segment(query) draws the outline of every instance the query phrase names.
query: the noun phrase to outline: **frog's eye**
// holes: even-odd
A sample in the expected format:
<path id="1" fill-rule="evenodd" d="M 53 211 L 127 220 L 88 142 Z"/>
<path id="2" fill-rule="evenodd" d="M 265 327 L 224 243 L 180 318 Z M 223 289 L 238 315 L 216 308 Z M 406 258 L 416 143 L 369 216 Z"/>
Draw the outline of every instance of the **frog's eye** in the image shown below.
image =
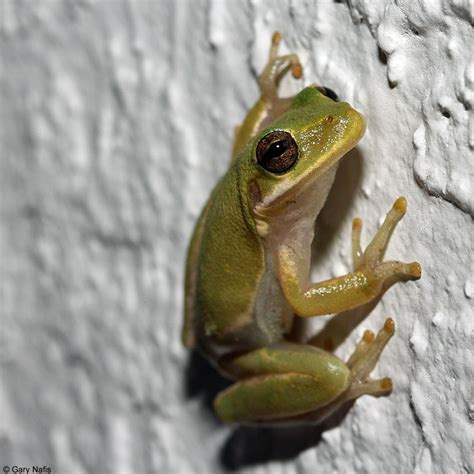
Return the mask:
<path id="1" fill-rule="evenodd" d="M 324 95 L 329 98 L 336 102 L 340 100 L 339 99 L 336 93 L 331 89 L 327 87 L 321 87 L 319 86 L 315 88 L 317 90 Z"/>
<path id="2" fill-rule="evenodd" d="M 272 173 L 278 174 L 282 174 L 290 170 L 294 165 L 298 158 L 298 146 L 290 133 L 283 131 L 274 131 L 269 133 L 260 140 L 256 148 L 256 158 L 259 165 L 266 170 Z"/>

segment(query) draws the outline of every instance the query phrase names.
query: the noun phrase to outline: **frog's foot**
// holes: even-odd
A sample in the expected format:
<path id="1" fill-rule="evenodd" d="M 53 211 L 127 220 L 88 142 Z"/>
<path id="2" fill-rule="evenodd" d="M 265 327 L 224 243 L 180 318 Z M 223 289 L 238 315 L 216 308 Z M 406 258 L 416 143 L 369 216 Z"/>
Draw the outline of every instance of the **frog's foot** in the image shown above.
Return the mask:
<path id="1" fill-rule="evenodd" d="M 262 98 L 268 101 L 274 101 L 278 99 L 278 87 L 280 82 L 287 73 L 291 70 L 293 77 L 297 79 L 301 77 L 303 72 L 301 63 L 297 55 L 293 54 L 278 56 L 278 47 L 281 41 L 282 37 L 281 33 L 277 32 L 273 34 L 268 61 L 263 71 L 259 77 L 259 82 Z"/>
<path id="2" fill-rule="evenodd" d="M 351 383 L 349 388 L 343 395 L 344 401 L 351 400 L 366 394 L 374 396 L 381 396 L 390 394 L 392 389 L 392 383 L 391 379 L 387 377 L 377 380 L 370 379 L 369 376 L 378 361 L 383 350 L 395 331 L 394 321 L 389 318 L 385 322 L 383 327 L 375 337 L 373 331 L 366 330 L 363 335 L 354 352 L 348 360 L 347 365 L 351 372 Z"/>
<path id="3" fill-rule="evenodd" d="M 353 264 L 356 271 L 361 270 L 368 269 L 376 279 L 382 282 L 392 278 L 396 280 L 409 279 L 419 279 L 421 276 L 421 267 L 418 262 L 406 263 L 395 261 L 382 262 L 384 255 L 392 234 L 396 226 L 406 212 L 407 204 L 405 197 L 399 197 L 395 202 L 392 208 L 388 213 L 383 223 L 370 243 L 364 252 L 361 251 L 360 238 L 362 227 L 362 220 L 359 218 L 354 219 L 352 229 L 352 248 Z"/>

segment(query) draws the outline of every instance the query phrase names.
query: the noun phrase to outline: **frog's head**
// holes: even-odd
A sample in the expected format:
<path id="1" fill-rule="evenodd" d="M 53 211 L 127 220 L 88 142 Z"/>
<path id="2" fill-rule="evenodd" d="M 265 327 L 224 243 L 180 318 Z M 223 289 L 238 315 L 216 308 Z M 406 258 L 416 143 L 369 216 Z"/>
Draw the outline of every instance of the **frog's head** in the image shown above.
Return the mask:
<path id="1" fill-rule="evenodd" d="M 332 182 L 337 163 L 341 157 L 355 146 L 364 133 L 365 125 L 362 115 L 345 102 L 337 102 L 333 94 L 321 88 L 307 87 L 295 96 L 290 108 L 268 127 L 257 134 L 247 147 L 245 173 L 252 207 L 255 213 L 265 220 L 298 210 L 302 211 L 312 204 L 303 202 L 312 199 L 321 200 L 319 208 L 323 204 Z M 312 192 L 319 187 L 324 190 L 319 194 Z"/>

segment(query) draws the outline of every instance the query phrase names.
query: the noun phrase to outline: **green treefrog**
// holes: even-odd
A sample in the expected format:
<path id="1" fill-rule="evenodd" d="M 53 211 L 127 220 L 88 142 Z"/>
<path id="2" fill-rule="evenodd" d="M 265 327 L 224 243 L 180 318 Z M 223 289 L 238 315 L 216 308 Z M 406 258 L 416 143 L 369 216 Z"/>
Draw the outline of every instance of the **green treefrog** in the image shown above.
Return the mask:
<path id="1" fill-rule="evenodd" d="M 315 86 L 306 87 L 293 98 L 279 98 L 278 91 L 280 81 L 290 70 L 296 79 L 302 75 L 302 66 L 296 54 L 278 55 L 279 33 L 274 33 L 268 62 L 259 78 L 261 96 L 236 131 L 230 167 L 215 187 L 197 222 L 188 252 L 185 282 L 185 319 L 182 337 L 185 347 L 198 349 L 225 375 L 235 380 L 234 384 L 218 394 L 214 402 L 215 411 L 224 422 L 243 423 L 282 423 L 317 422 L 348 401 L 365 394 L 378 396 L 390 394 L 392 387 L 391 378 L 372 380 L 369 376 L 394 331 L 394 322 L 389 318 L 377 335 L 367 330 L 347 362 L 315 345 L 292 338 L 292 327 L 296 318 L 304 318 L 344 311 L 366 303 L 378 296 L 389 281 L 419 279 L 422 267 L 416 262 L 383 261 L 385 250 L 395 227 L 406 211 L 406 199 L 398 198 L 366 250 L 360 247 L 361 219 L 354 219 L 352 235 L 353 272 L 318 283 L 310 282 L 311 247 L 315 222 L 333 183 L 339 160 L 359 142 L 365 130 L 364 117 L 347 103 L 338 101 L 332 90 Z"/>

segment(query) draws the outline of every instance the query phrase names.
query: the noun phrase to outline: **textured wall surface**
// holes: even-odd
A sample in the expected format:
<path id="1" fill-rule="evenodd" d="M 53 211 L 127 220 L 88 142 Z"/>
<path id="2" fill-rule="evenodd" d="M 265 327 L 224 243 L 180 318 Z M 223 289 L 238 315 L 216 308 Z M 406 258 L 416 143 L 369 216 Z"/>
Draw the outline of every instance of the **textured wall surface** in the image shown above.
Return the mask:
<path id="1" fill-rule="evenodd" d="M 471 473 L 474 406 L 472 390 L 473 270 L 473 164 L 474 130 L 469 118 L 474 102 L 473 29 L 473 5 L 469 0 L 329 1 L 109 0 L 42 1 L 2 0 L 0 4 L 1 30 L 1 330 L 0 465 L 49 466 L 57 473 L 209 473 L 236 469 L 257 473 L 336 473 Z M 376 370 L 376 375 L 393 377 L 396 389 L 388 399 L 363 398 L 330 425 L 288 430 L 223 427 L 209 409 L 210 398 L 225 384 L 198 356 L 188 354 L 180 345 L 183 267 L 187 243 L 197 216 L 211 188 L 228 164 L 233 129 L 257 97 L 255 75 L 263 67 L 272 31 L 283 31 L 287 48 L 300 54 L 305 70 L 304 81 L 289 80 L 284 86 L 289 94 L 314 81 L 328 86 L 366 115 L 368 127 L 360 146 L 345 159 L 319 221 L 314 263 L 314 278 L 329 278 L 350 268 L 350 222 L 357 215 L 363 216 L 365 243 L 397 196 L 406 195 L 410 206 L 392 241 L 388 256 L 422 262 L 423 279 L 390 289 L 373 309 L 340 316 L 341 333 L 348 318 L 357 326 L 337 353 L 346 358 L 365 328 L 378 329 L 388 314 L 394 317 L 398 329 Z"/>

